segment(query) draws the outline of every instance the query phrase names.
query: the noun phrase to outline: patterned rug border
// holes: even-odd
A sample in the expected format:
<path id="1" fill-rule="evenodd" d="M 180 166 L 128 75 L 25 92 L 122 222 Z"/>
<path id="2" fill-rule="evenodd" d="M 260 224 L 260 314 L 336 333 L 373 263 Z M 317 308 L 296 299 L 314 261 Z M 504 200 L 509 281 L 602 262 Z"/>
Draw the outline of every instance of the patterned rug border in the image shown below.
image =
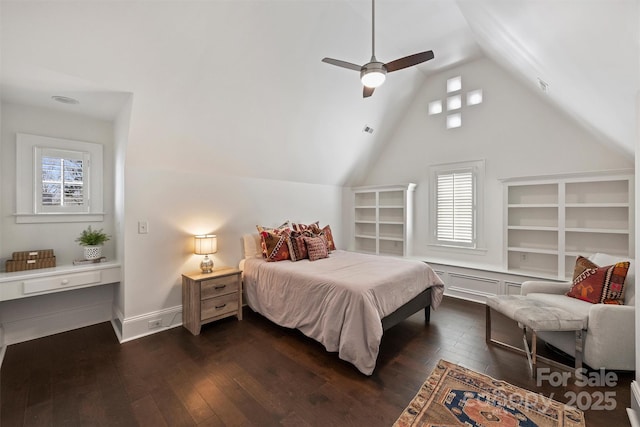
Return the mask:
<path id="1" fill-rule="evenodd" d="M 457 380 L 466 382 L 468 386 L 478 389 L 481 396 L 489 395 L 492 402 L 498 402 L 497 406 L 507 406 L 528 411 L 533 411 L 544 420 L 545 424 L 537 424 L 541 427 L 585 427 L 584 413 L 579 409 L 569 406 L 538 393 L 513 385 L 507 382 L 472 370 L 443 359 L 440 359 L 412 400 L 393 425 L 393 427 L 425 427 L 433 425 L 428 420 L 421 423 L 422 415 L 433 405 L 439 405 L 435 401 L 438 389 L 442 387 L 450 374 Z M 474 375 L 480 379 L 473 380 Z M 460 426 L 471 425 L 460 423 Z M 498 426 L 503 424 L 490 424 Z M 440 423 L 435 425 L 444 425 Z"/>

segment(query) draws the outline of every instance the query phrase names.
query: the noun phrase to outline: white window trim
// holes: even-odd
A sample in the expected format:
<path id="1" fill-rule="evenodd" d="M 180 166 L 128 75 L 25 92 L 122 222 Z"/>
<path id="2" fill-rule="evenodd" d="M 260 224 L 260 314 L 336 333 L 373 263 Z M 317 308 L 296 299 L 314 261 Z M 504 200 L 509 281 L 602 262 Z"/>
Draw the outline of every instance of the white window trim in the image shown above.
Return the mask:
<path id="1" fill-rule="evenodd" d="M 430 209 L 428 233 L 429 232 L 428 245 L 444 249 L 449 249 L 457 251 L 486 252 L 484 234 L 484 190 L 485 160 L 477 160 L 475 161 L 470 161 L 450 163 L 434 165 L 429 166 L 430 194 L 429 198 L 430 204 Z M 475 211 L 474 231 L 475 239 L 473 245 L 457 244 L 453 242 L 444 243 L 437 240 L 436 232 L 437 216 L 437 175 L 450 172 L 463 171 L 471 170 L 474 175 L 475 187 L 474 191 Z"/>
<path id="2" fill-rule="evenodd" d="M 100 144 L 25 134 L 17 134 L 16 153 L 16 210 L 15 215 L 17 223 L 40 223 L 104 221 L 103 205 L 103 146 Z M 37 151 L 43 149 L 55 149 L 89 153 L 91 160 L 91 166 L 89 170 L 89 187 L 88 191 L 90 195 L 88 209 L 83 212 L 43 212 L 38 208 L 37 173 L 38 168 L 36 164 Z"/>

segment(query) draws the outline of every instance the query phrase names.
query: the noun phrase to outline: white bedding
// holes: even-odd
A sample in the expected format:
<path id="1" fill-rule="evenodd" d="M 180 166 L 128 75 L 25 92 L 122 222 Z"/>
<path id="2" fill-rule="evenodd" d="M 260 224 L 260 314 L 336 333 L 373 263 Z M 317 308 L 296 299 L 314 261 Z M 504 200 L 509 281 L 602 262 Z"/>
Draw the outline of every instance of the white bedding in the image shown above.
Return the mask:
<path id="1" fill-rule="evenodd" d="M 396 258 L 375 256 L 337 250 L 331 253 L 330 257 L 312 262 L 308 260 L 269 262 L 253 257 L 244 259 L 244 286 L 248 305 L 254 310 L 281 326 L 298 329 L 308 336 L 323 344 L 328 351 L 337 351 L 340 358 L 353 364 L 364 374 L 371 375 L 374 369 L 383 332 L 381 319 L 390 314 L 426 289 L 432 286 L 431 305 L 435 310 L 441 302 L 444 289 L 442 281 L 428 265 L 422 262 Z"/>

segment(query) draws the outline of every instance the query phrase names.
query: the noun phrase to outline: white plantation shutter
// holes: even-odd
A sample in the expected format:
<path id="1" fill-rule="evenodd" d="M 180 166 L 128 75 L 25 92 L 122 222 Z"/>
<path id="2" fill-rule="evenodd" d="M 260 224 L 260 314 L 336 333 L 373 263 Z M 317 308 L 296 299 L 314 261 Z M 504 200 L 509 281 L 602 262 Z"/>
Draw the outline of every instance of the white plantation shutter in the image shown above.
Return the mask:
<path id="1" fill-rule="evenodd" d="M 480 160 L 436 165 L 430 166 L 431 192 L 430 227 L 430 244 L 440 246 L 457 247 L 483 250 L 483 231 L 478 227 L 482 222 L 482 202 L 484 171 L 484 160 Z"/>
<path id="2" fill-rule="evenodd" d="M 474 241 L 474 180 L 472 170 L 463 172 L 443 173 L 437 175 L 437 194 L 436 199 L 437 203 L 436 232 L 437 240 L 444 242 L 454 242 L 472 245 Z"/>
<path id="3" fill-rule="evenodd" d="M 88 210 L 88 179 L 89 153 L 78 151 L 53 149 L 36 147 L 36 177 L 37 211 L 42 212 L 58 212 L 63 211 L 84 212 Z"/>
<path id="4" fill-rule="evenodd" d="M 84 173 L 83 166 L 83 161 L 80 159 L 67 159 L 59 157 L 46 157 L 42 156 L 42 186 L 41 203 L 45 206 L 80 206 L 84 204 L 84 186 L 83 177 Z"/>

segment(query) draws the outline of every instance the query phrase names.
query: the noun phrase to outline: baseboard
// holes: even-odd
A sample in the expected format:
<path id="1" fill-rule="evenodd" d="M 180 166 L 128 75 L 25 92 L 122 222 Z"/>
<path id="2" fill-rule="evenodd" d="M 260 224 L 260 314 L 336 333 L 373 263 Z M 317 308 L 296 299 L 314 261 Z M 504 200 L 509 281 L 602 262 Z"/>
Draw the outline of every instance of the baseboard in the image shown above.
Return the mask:
<path id="1" fill-rule="evenodd" d="M 2 364 L 6 351 L 6 347 L 7 347 L 4 341 L 4 329 L 2 324 L 0 322 L 0 369 L 1 371 Z"/>
<path id="2" fill-rule="evenodd" d="M 2 364 L 6 351 L 6 346 L 4 345 L 0 347 L 0 370 L 1 372 Z"/>
<path id="3" fill-rule="evenodd" d="M 122 333 L 119 339 L 121 343 L 133 340 L 182 325 L 182 306 L 180 305 L 165 309 L 144 314 L 128 318 L 121 320 L 122 326 Z M 149 322 L 159 321 L 159 326 L 155 327 L 150 327 Z"/>
<path id="4" fill-rule="evenodd" d="M 638 413 L 634 410 L 630 408 L 627 408 L 627 412 L 631 427 L 640 427 L 640 420 L 638 417 Z"/>
<path id="5" fill-rule="evenodd" d="M 627 408 L 628 416 L 632 427 L 640 427 L 640 384 L 636 381 L 631 381 L 631 408 Z"/>
<path id="6" fill-rule="evenodd" d="M 453 296 L 462 299 L 469 301 L 473 301 L 481 303 L 485 302 L 487 297 L 499 294 L 499 292 L 494 292 L 494 290 L 489 291 L 485 291 L 468 287 L 453 285 L 448 285 L 445 290 L 445 295 Z M 497 282 L 476 279 L 480 284 L 489 283 L 493 285 L 497 288 Z"/>
<path id="7" fill-rule="evenodd" d="M 123 320 L 124 316 L 117 306 L 114 305 L 112 314 L 112 318 L 111 323 L 115 333 L 119 342 L 122 342 L 123 326 Z"/>
<path id="8" fill-rule="evenodd" d="M 2 323 L 0 323 L 0 369 L 1 369 L 4 356 L 6 352 L 6 345 L 4 341 L 4 331 Z"/>
<path id="9" fill-rule="evenodd" d="M 3 350 L 9 345 L 27 341 L 96 324 L 111 320 L 111 301 L 101 301 L 95 304 L 80 306 L 42 315 L 31 315 L 30 317 L 12 320 L 3 322 L 4 335 Z"/>

